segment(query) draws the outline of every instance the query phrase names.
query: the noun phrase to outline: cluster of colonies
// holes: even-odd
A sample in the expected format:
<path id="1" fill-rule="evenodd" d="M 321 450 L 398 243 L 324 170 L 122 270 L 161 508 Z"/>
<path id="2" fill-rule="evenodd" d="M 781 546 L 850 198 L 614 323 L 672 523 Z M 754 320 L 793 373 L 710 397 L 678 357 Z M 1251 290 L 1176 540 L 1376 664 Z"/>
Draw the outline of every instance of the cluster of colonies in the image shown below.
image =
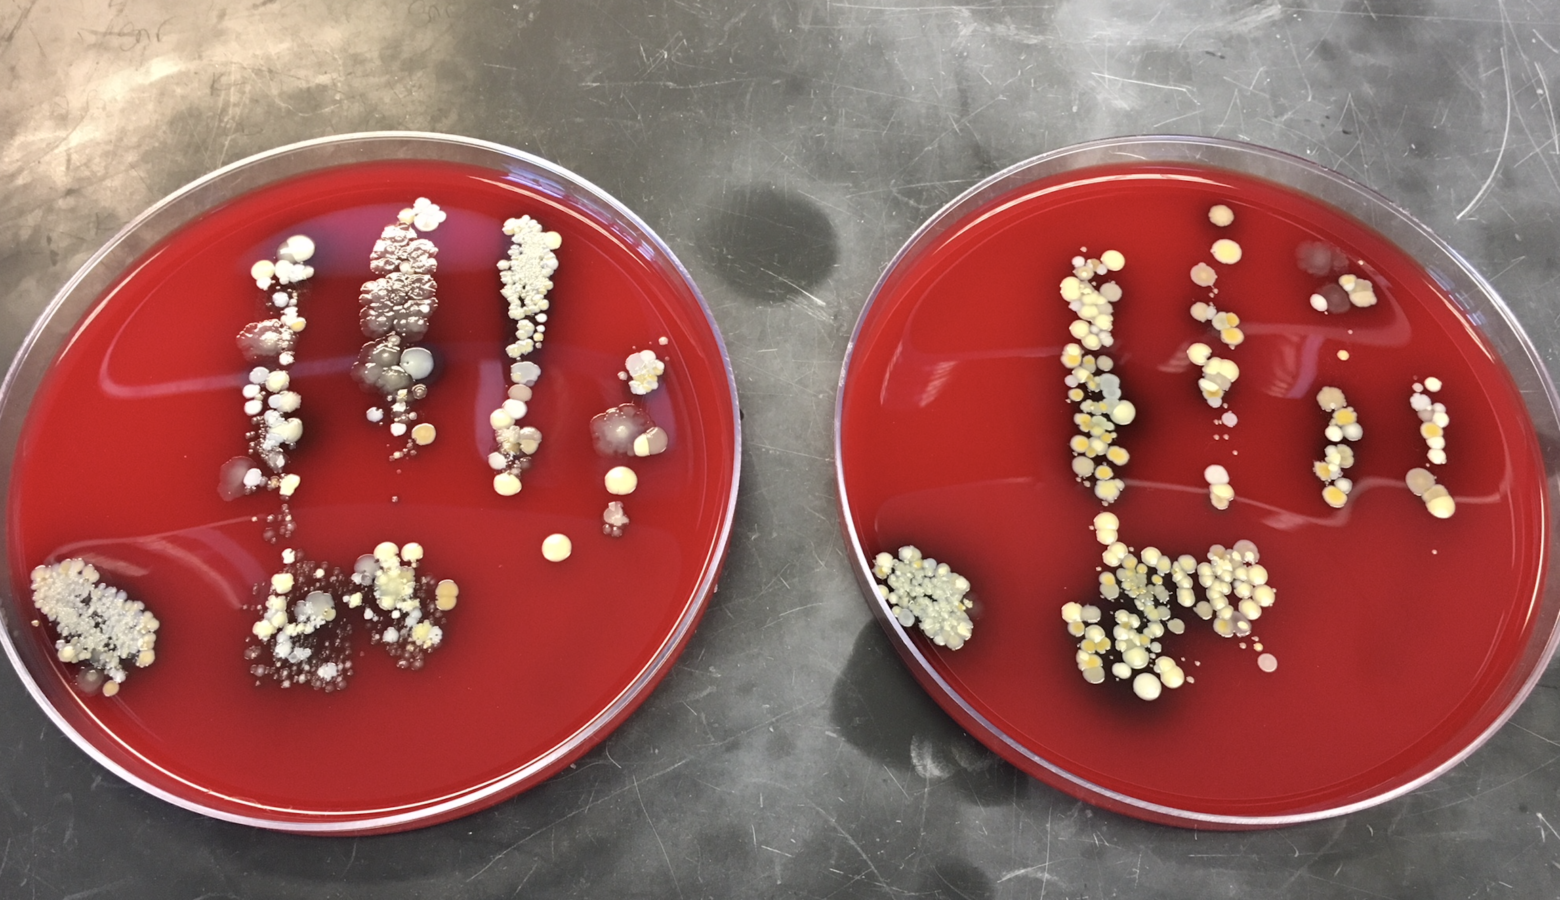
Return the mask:
<path id="1" fill-rule="evenodd" d="M 1371 282 L 1355 275 L 1346 273 L 1338 278 L 1336 285 L 1326 285 L 1310 296 L 1309 301 L 1312 308 L 1319 312 L 1331 314 L 1346 312 L 1352 308 L 1364 308 L 1373 306 L 1378 302 Z"/>
<path id="2" fill-rule="evenodd" d="M 1440 391 L 1443 386 L 1439 378 L 1430 377 L 1414 384 L 1409 403 L 1421 421 L 1420 434 L 1426 440 L 1428 464 L 1440 466 L 1447 463 L 1445 430 L 1449 425 L 1449 417 L 1444 403 L 1433 401 L 1429 395 Z M 1426 468 L 1416 467 L 1407 472 L 1406 481 L 1409 489 L 1424 502 L 1428 511 L 1437 518 L 1448 518 L 1455 513 L 1455 502 L 1446 488 L 1438 484 L 1435 475 Z"/>
<path id="3" fill-rule="evenodd" d="M 57 632 L 56 653 L 61 662 L 83 665 L 76 684 L 88 693 L 101 688 L 104 696 L 114 696 L 127 675 L 126 666 L 146 667 L 156 659 L 155 644 L 159 621 L 140 601 L 130 600 L 124 591 L 100 581 L 96 568 L 81 558 L 71 558 L 52 565 L 40 565 L 31 571 L 32 598 L 37 609 L 53 623 Z"/>
<path id="4" fill-rule="evenodd" d="M 294 414 L 301 408 L 302 396 L 292 388 L 290 370 L 295 361 L 296 343 L 308 323 L 300 313 L 302 296 L 299 286 L 313 276 L 313 268 L 306 263 L 315 255 L 315 241 L 304 235 L 293 235 L 278 248 L 276 261 L 260 260 L 253 265 L 250 273 L 259 289 L 267 293 L 266 310 L 273 315 L 248 324 L 237 335 L 237 345 L 248 361 L 269 363 L 252 368 L 242 389 L 244 413 L 250 417 L 247 455 L 231 459 L 220 469 L 218 492 L 227 501 L 263 488 L 277 491 L 283 500 L 282 511 L 271 519 L 277 526 L 267 530 L 267 539 L 290 536 L 294 527 L 287 503 L 301 483 L 300 475 L 286 471 L 289 451 L 295 448 L 303 433 L 303 421 Z"/>
<path id="5" fill-rule="evenodd" d="M 415 345 L 427 332 L 431 315 L 438 306 L 435 280 L 437 247 L 418 233 L 435 230 L 447 215 L 427 198 L 418 198 L 412 207 L 401 210 L 396 222 L 386 227 L 370 253 L 369 269 L 377 277 L 363 284 L 360 293 L 360 324 L 364 335 L 371 339 L 362 348 L 351 372 L 364 388 L 383 397 L 383 404 L 370 407 L 365 414 L 369 422 L 379 424 L 389 418 L 391 434 L 398 438 L 411 432 L 406 447 L 391 454 L 395 460 L 436 439 L 436 430 L 431 423 L 416 423 L 418 416 L 412 406 L 427 395 L 426 381 L 434 370 L 434 358 L 427 349 Z"/>
<path id="6" fill-rule="evenodd" d="M 886 552 L 879 553 L 874 560 L 873 574 L 879 580 L 876 589 L 902 627 L 908 628 L 917 624 L 925 635 L 936 644 L 954 650 L 961 648 L 972 635 L 973 625 L 968 613 L 973 603 L 968 595 L 971 587 L 969 581 L 934 559 L 924 557 L 917 547 L 909 545 L 900 548 L 897 557 Z"/>
<path id="7" fill-rule="evenodd" d="M 599 454 L 609 457 L 627 456 L 641 458 L 661 454 L 670 445 L 667 432 L 655 424 L 645 409 L 630 401 L 593 416 L 590 424 L 594 446 Z M 619 373 L 621 379 L 628 382 L 631 392 L 637 395 L 646 395 L 659 387 L 659 376 L 665 373 L 665 365 L 651 349 L 629 354 L 625 361 L 626 371 Z M 638 476 L 629 466 L 619 465 L 611 468 L 604 476 L 604 487 L 612 496 L 626 496 L 637 488 Z M 603 533 L 612 537 L 621 537 L 630 521 L 621 500 L 611 500 L 602 514 Z"/>
<path id="8" fill-rule="evenodd" d="M 343 688 L 352 669 L 350 620 L 339 615 L 341 609 L 361 612 L 373 643 L 382 645 L 401 668 L 421 668 L 426 654 L 441 644 L 445 614 L 455 607 L 460 589 L 453 580 L 438 581 L 416 573 L 424 552 L 420 544 L 383 542 L 371 553 L 359 558 L 351 575 L 305 559 L 291 549 L 283 551 L 283 568 L 271 576 L 265 600 L 251 629 L 252 642 L 245 652 L 255 677 L 278 681 L 283 688 L 298 684 L 328 691 Z"/>
<path id="9" fill-rule="evenodd" d="M 1160 639 L 1167 633 L 1181 634 L 1185 623 L 1173 616 L 1171 584 L 1182 606 L 1189 606 L 1192 594 L 1190 573 L 1195 570 L 1195 562 L 1185 555 L 1176 561 L 1151 546 L 1138 555 L 1118 539 L 1119 520 L 1113 513 L 1101 512 L 1095 519 L 1096 538 L 1106 547 L 1101 556 L 1106 568 L 1099 577 L 1101 599 L 1118 605 L 1107 633 L 1100 606 L 1070 602 L 1062 606 L 1062 617 L 1071 635 L 1081 638 L 1075 660 L 1084 679 L 1093 685 L 1104 682 L 1107 670 L 1118 680 L 1132 679 L 1133 692 L 1146 701 L 1157 699 L 1164 688 L 1177 688 L 1190 680 L 1172 657 L 1164 654 Z"/>
<path id="10" fill-rule="evenodd" d="M 351 670 L 350 626 L 338 617 L 339 608 L 362 609 L 366 620 L 376 623 L 372 637 L 405 667 L 420 668 L 423 656 L 441 642 L 443 614 L 453 607 L 458 591 L 453 582 L 435 583 L 414 573 L 423 548 L 382 543 L 348 575 L 288 548 L 282 551 L 282 567 L 255 591 L 263 595 L 245 652 L 252 674 L 288 687 L 297 684 L 329 691 L 344 687 Z M 251 417 L 249 456 L 232 459 L 223 468 L 218 491 L 229 500 L 266 486 L 282 496 L 280 535 L 291 536 L 293 525 L 287 504 L 301 483 L 298 474 L 285 471 L 288 455 L 302 437 L 301 396 L 292 388 L 289 368 L 294 365 L 296 340 L 307 324 L 298 311 L 300 295 L 296 286 L 311 277 L 315 243 L 298 234 L 283 242 L 276 261 L 258 261 L 250 272 L 278 314 L 246 326 L 238 336 L 239 347 L 250 360 L 275 358 L 273 365 L 254 367 L 244 388 L 245 413 Z M 419 381 L 432 373 L 433 355 L 424 348 L 401 344 L 422 336 L 433 307 L 433 247 L 414 231 L 435 229 L 445 214 L 422 198 L 376 242 L 372 266 L 379 279 L 364 286 L 362 321 L 371 338 L 353 371 L 360 381 L 385 391 L 398 418 L 390 428 L 399 437 L 416 416 L 406 404 L 424 395 Z M 431 424 L 412 428 L 412 441 L 424 445 L 434 438 Z M 377 408 L 369 411 L 371 421 L 384 418 Z M 275 541 L 278 529 L 267 528 L 266 538 Z M 364 604 L 365 592 L 371 592 L 376 602 Z M 376 627 L 387 616 L 389 627 Z"/>
<path id="11" fill-rule="evenodd" d="M 1214 632 L 1223 637 L 1249 637 L 1253 622 L 1277 599 L 1253 542 L 1240 540 L 1231 548 L 1213 544 L 1203 563 L 1186 554 L 1173 559 L 1152 546 L 1137 553 L 1118 539 L 1119 519 L 1107 511 L 1095 518 L 1096 539 L 1105 547 L 1101 557 L 1106 569 L 1099 577 L 1101 599 L 1116 606 L 1110 631 L 1106 632 L 1101 606 L 1071 602 L 1062 607 L 1062 617 L 1071 635 L 1080 638 L 1075 660 L 1084 680 L 1094 684 L 1104 682 L 1107 671 L 1118 680 L 1132 679 L 1133 692 L 1146 701 L 1157 699 L 1164 688 L 1174 689 L 1191 680 L 1160 644 L 1165 633 L 1183 634 L 1185 623 L 1174 616 L 1170 600 L 1210 623 Z M 1265 653 L 1257 662 L 1266 671 L 1273 671 L 1277 661 Z M 1203 588 L 1205 599 L 1197 599 L 1196 586 Z"/>
<path id="12" fill-rule="evenodd" d="M 545 231 L 536 220 L 527 215 L 506 220 L 502 231 L 512 239 L 506 258 L 497 263 L 502 283 L 500 293 L 506 302 L 508 316 L 514 323 L 514 340 L 505 347 L 510 362 L 508 394 L 502 404 L 489 415 L 496 448 L 488 457 L 489 466 L 494 470 L 493 489 L 501 496 L 513 496 L 522 489 L 521 474 L 528 468 L 543 436 L 538 428 L 517 424 L 524 418 L 541 370 L 536 363 L 525 358 L 544 343 L 550 302 L 547 295 L 554 285 L 551 279 L 559 264 L 554 252 L 562 244 L 560 233 Z"/>
<path id="13" fill-rule="evenodd" d="M 1227 409 L 1227 395 L 1240 375 L 1239 365 L 1231 359 L 1215 356 L 1211 347 L 1204 342 L 1194 342 L 1187 349 L 1188 360 L 1201 371 L 1197 384 L 1203 398 L 1212 409 L 1226 408 L 1220 420 L 1227 427 L 1233 427 L 1238 420 L 1234 412 Z M 1210 300 L 1194 302 L 1189 311 L 1193 320 L 1210 325 L 1224 344 L 1232 350 L 1246 339 L 1238 315 L 1231 311 L 1219 310 L 1211 299 L 1218 291 L 1214 286 L 1219 272 L 1205 262 L 1198 262 L 1189 273 L 1195 286 L 1209 289 Z M 1214 464 L 1205 467 L 1204 476 L 1208 486 L 1210 503 L 1218 510 L 1228 509 L 1235 497 L 1228 470 L 1222 465 Z M 1219 238 L 1211 245 L 1210 254 L 1216 262 L 1228 266 L 1239 262 L 1244 254 L 1241 246 L 1230 238 Z M 1228 227 L 1235 221 L 1234 211 L 1225 204 L 1217 204 L 1209 209 L 1208 220 L 1221 229 Z"/>
<path id="14" fill-rule="evenodd" d="M 1077 341 L 1066 345 L 1059 361 L 1070 371 L 1065 380 L 1069 400 L 1079 405 L 1074 420 L 1080 433 L 1071 438 L 1072 468 L 1079 481 L 1092 486 L 1096 497 L 1108 505 L 1119 497 L 1126 484 L 1114 470 L 1129 461 L 1129 451 L 1115 443 L 1117 426 L 1129 425 L 1136 417 L 1135 405 L 1122 397 L 1119 377 L 1112 374 L 1113 360 L 1099 351 L 1113 345 L 1114 303 L 1122 298 L 1122 290 L 1113 280 L 1095 288 L 1094 279 L 1108 272 L 1120 271 L 1125 265 L 1125 256 L 1116 250 L 1107 250 L 1097 259 L 1073 258 L 1073 273 L 1060 282 L 1060 295 L 1077 317 L 1070 325 L 1070 333 Z"/>
<path id="15" fill-rule="evenodd" d="M 1342 390 L 1331 385 L 1321 389 L 1315 398 L 1322 411 L 1330 414 L 1329 422 L 1324 431 L 1324 436 L 1330 443 L 1324 448 L 1323 459 L 1313 464 L 1314 473 L 1324 484 L 1321 497 L 1333 508 L 1342 508 L 1347 502 L 1354 483 L 1342 473 L 1354 464 L 1354 450 L 1342 441 L 1356 442 L 1362 438 L 1363 430 L 1355 410 L 1349 406 Z"/>

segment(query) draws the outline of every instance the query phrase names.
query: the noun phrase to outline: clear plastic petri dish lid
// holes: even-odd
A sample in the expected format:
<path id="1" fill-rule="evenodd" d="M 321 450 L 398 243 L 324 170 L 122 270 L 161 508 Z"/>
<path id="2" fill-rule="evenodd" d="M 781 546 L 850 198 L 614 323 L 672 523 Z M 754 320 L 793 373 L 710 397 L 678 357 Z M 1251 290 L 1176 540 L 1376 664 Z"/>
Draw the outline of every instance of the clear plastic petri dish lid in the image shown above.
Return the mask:
<path id="1" fill-rule="evenodd" d="M 862 312 L 844 364 L 836 415 L 837 474 L 843 524 L 866 600 L 920 685 L 973 736 L 1029 774 L 1080 799 L 1142 819 L 1199 828 L 1256 829 L 1345 814 L 1404 794 L 1457 764 L 1499 728 L 1533 688 L 1554 651 L 1560 598 L 1548 578 L 1556 498 L 1553 463 L 1542 451 L 1560 431 L 1554 387 L 1520 326 L 1485 279 L 1408 213 L 1336 173 L 1276 151 L 1217 139 L 1171 136 L 1114 138 L 1047 153 L 989 177 L 931 217 L 890 263 Z M 1108 508 L 1126 546 L 1199 562 L 1241 540 L 1253 541 L 1275 599 L 1229 639 L 1175 599 L 1173 576 L 1162 574 L 1176 626 L 1155 638 L 1188 682 L 1146 703 L 1130 687 L 1142 668 L 1114 678 L 1116 605 L 1100 596 L 1105 565 L 1093 521 Z M 1079 410 L 1066 345 L 1080 342 L 1061 282 L 1114 249 L 1126 262 L 1091 279 L 1122 289 L 1106 320 L 1113 345 L 1075 355 L 1106 356 L 1137 416 L 1114 431 L 1126 462 L 1081 453 L 1089 472 L 1073 469 Z M 872 572 L 874 557 L 912 544 L 970 581 L 972 637 L 955 651 L 900 623 Z M 1103 684 L 1084 680 L 1079 642 L 1061 613 L 1068 602 L 1100 608 L 1105 635 Z M 1197 343 L 1238 365 L 1238 379 L 1210 403 L 1189 353 Z M 1345 506 L 1331 507 L 1316 467 L 1332 444 L 1350 448 Z M 1316 398 L 1325 386 L 1342 389 L 1364 432 L 1355 440 L 1326 436 L 1331 417 Z M 1407 484 L 1410 469 L 1429 470 L 1456 504 L 1451 518 L 1437 518 Z M 1443 405 L 1445 464 L 1437 464 L 1415 404 Z M 1210 502 L 1210 466 L 1221 466 L 1235 497 L 1224 511 Z M 1239 335 L 1220 334 L 1198 303 L 1235 315 Z M 1119 479 L 1121 496 L 1106 508 L 1092 486 Z M 1241 254 L 1214 253 L 1217 240 L 1233 240 Z M 1210 599 L 1194 574 L 1192 601 Z"/>
<path id="2" fill-rule="evenodd" d="M 637 215 L 587 181 L 543 159 L 492 143 L 436 134 L 372 133 L 309 141 L 254 156 L 201 178 L 140 215 L 87 262 L 40 316 L 0 391 L 0 500 L 6 511 L 0 601 L 4 646 L 23 683 L 51 719 L 88 755 L 139 788 L 192 811 L 250 825 L 314 835 L 399 831 L 455 818 L 521 792 L 568 765 L 622 723 L 667 672 L 703 615 L 726 551 L 739 474 L 740 436 L 732 372 L 718 331 L 696 287 L 671 251 Z M 373 623 L 356 623 L 347 687 L 330 693 L 256 678 L 244 653 L 282 549 L 345 571 L 382 541 L 423 545 L 420 573 L 460 584 L 440 645 L 417 671 L 396 667 Z M 407 444 L 364 415 L 377 402 L 350 375 L 361 345 L 359 294 L 375 239 L 419 196 L 440 204 L 447 218 L 426 236 L 438 246 L 438 305 L 423 341 L 436 367 L 417 410 L 439 435 L 411 457 L 391 458 Z M 243 387 L 251 370 L 234 337 L 266 311 L 250 267 L 296 233 L 316 243 L 292 381 L 307 429 L 289 465 L 303 480 L 291 503 L 295 533 L 273 545 L 262 537 L 278 496 L 265 491 L 227 501 L 216 492 L 221 465 L 247 449 Z M 28 578 L 33 567 L 81 557 L 159 617 L 155 664 L 131 671 L 114 697 L 78 686 L 79 667 L 57 659 L 55 629 L 33 606 Z M 523 420 L 545 435 L 518 496 L 494 493 L 492 410 L 506 399 L 513 332 L 496 267 L 510 243 L 503 222 L 527 214 L 561 235 L 544 346 L 528 357 L 543 368 Z M 668 436 L 666 452 L 645 459 L 605 456 L 592 445 L 591 417 L 631 401 Z M 665 363 L 658 391 L 635 396 L 622 377 L 629 354 L 647 350 Z M 638 472 L 638 490 L 621 498 L 604 489 L 605 472 L 621 464 Z M 553 533 L 571 536 L 573 554 L 559 564 L 543 559 L 542 542 Z M 620 500 L 630 521 L 620 538 L 604 533 L 606 506 Z"/>

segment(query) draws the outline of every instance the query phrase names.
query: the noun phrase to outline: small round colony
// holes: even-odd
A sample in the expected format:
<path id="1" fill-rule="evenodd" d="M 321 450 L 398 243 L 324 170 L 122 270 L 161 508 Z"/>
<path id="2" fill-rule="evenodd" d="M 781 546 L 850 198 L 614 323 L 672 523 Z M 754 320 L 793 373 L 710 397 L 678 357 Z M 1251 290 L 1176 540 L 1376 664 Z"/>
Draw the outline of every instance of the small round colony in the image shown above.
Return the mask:
<path id="1" fill-rule="evenodd" d="M 360 290 L 360 325 L 369 342 L 362 347 L 351 373 L 364 389 L 381 397 L 383 402 L 366 410 L 367 421 L 378 425 L 388 420 L 391 435 L 398 438 L 407 436 L 405 447 L 390 454 L 393 460 L 415 453 L 415 447 L 427 445 L 415 435 L 408 436 L 418 417 L 413 405 L 427 396 L 426 381 L 435 369 L 435 357 L 425 348 L 413 345 L 426 334 L 431 316 L 438 304 L 436 293 L 437 247 L 418 233 L 435 230 L 447 215 L 427 198 L 418 198 L 413 206 L 400 211 L 396 222 L 386 227 L 370 252 L 369 269 L 377 277 L 363 284 Z M 431 443 L 435 432 L 423 429 L 420 437 Z"/>
<path id="2" fill-rule="evenodd" d="M 506 302 L 508 316 L 514 323 L 514 340 L 504 348 L 510 361 L 509 386 L 504 403 L 490 414 L 496 448 L 487 459 L 494 472 L 493 489 L 502 496 L 511 496 L 521 491 L 521 475 L 530 465 L 543 436 L 538 428 L 517 424 L 526 414 L 542 369 L 533 361 L 525 359 L 545 342 L 550 301 L 547 295 L 554 285 L 551 279 L 559 264 L 554 251 L 562 245 L 561 234 L 544 230 L 539 222 L 527 215 L 506 220 L 501 230 L 512 239 L 506 258 L 497 263 L 502 284 L 500 292 Z"/>
<path id="3" fill-rule="evenodd" d="M 973 624 L 968 614 L 973 602 L 967 598 L 971 585 L 967 580 L 936 560 L 924 557 L 917 547 L 908 545 L 900 548 L 897 558 L 886 552 L 878 553 L 874 561 L 873 574 L 878 579 L 877 591 L 901 626 L 908 628 L 918 623 L 922 632 L 937 645 L 959 650 L 972 636 Z"/>
<path id="4" fill-rule="evenodd" d="M 1234 222 L 1235 215 L 1232 209 L 1228 206 L 1224 204 L 1217 204 L 1209 208 L 1208 217 L 1210 222 L 1219 227 L 1227 227 Z"/>
<path id="5" fill-rule="evenodd" d="M 1129 462 L 1129 451 L 1115 443 L 1117 427 L 1130 424 L 1136 417 L 1135 405 L 1121 396 L 1120 379 L 1112 373 L 1113 360 L 1099 351 L 1112 345 L 1113 304 L 1121 299 L 1122 291 L 1113 280 L 1096 288 L 1092 280 L 1106 273 L 1118 271 L 1126 265 L 1122 253 L 1110 249 L 1098 259 L 1073 258 L 1074 271 L 1060 283 L 1060 295 L 1078 317 L 1070 324 L 1070 332 L 1077 342 L 1065 345 L 1060 361 L 1070 372 L 1065 380 L 1069 400 L 1079 405 L 1074 420 L 1080 432 L 1070 439 L 1074 473 L 1083 484 L 1092 486 L 1096 497 L 1108 505 L 1119 497 L 1125 485 L 1114 469 Z"/>
<path id="6" fill-rule="evenodd" d="M 291 535 L 294 525 L 287 503 L 302 483 L 299 474 L 286 472 L 289 451 L 294 450 L 303 433 L 303 421 L 297 414 L 303 398 L 292 386 L 290 368 L 294 365 L 297 340 L 308 324 L 299 311 L 302 295 L 299 286 L 313 276 L 314 268 L 306 264 L 314 255 L 315 243 L 305 235 L 293 235 L 278 248 L 276 261 L 260 260 L 250 270 L 257 286 L 266 293 L 264 306 L 273 316 L 246 325 L 237 336 L 237 344 L 248 360 L 267 362 L 252 368 L 242 389 L 243 411 L 250 419 L 247 455 L 230 459 L 219 471 L 218 494 L 228 501 L 263 488 L 277 491 L 283 500 L 282 511 L 269 519 L 278 526 L 267 530 L 268 541 Z"/>
<path id="7" fill-rule="evenodd" d="M 1354 464 L 1354 454 L 1352 448 L 1342 442 L 1346 440 L 1352 442 L 1360 440 L 1364 434 L 1355 410 L 1349 406 L 1342 390 L 1329 385 L 1321 389 L 1315 397 L 1322 411 L 1332 414 L 1323 434 L 1330 443 L 1324 448 L 1323 459 L 1313 464 L 1313 471 L 1325 485 L 1322 492 L 1323 499 L 1334 508 L 1343 508 L 1353 487 L 1352 480 L 1344 476 L 1343 472 Z"/>
<path id="8" fill-rule="evenodd" d="M 55 564 L 36 566 L 31 573 L 32 600 L 36 608 L 53 624 L 59 637 L 55 643 L 56 655 L 62 662 L 81 665 L 94 676 L 77 678 L 83 687 L 100 687 L 106 696 L 113 696 L 127 677 L 126 666 L 147 667 L 156 660 L 155 644 L 159 621 L 141 602 L 129 599 L 125 591 L 101 582 L 96 568 L 81 558 L 70 558 Z"/>

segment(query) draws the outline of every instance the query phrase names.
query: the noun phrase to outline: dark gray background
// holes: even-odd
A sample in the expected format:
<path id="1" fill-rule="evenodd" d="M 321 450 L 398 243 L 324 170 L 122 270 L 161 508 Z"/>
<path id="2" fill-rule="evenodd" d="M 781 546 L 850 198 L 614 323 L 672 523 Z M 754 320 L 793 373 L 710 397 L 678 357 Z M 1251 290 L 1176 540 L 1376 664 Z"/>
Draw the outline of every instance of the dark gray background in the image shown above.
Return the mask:
<path id="1" fill-rule="evenodd" d="M 964 736 L 913 684 L 859 598 L 836 526 L 830 427 L 838 369 L 852 325 L 882 267 L 918 224 L 962 189 L 1003 166 L 1076 141 L 1129 132 L 1185 132 L 1251 140 L 1329 165 L 1401 202 L 1489 275 L 1555 367 L 1560 132 L 1548 87 L 1560 81 L 1560 10 L 1555 3 L 1070 0 L 965 6 L 932 0 L 752 2 L 237 2 L 3 0 L 0 16 L 0 360 L 9 360 L 31 322 L 80 263 L 137 212 L 207 170 L 304 137 L 383 128 L 447 131 L 512 144 L 575 170 L 637 210 L 681 257 L 703 289 L 728 342 L 745 414 L 744 482 L 724 584 L 683 658 L 639 713 L 570 771 L 528 794 L 451 824 L 386 838 L 318 839 L 276 835 L 206 820 L 144 795 L 98 767 L 46 722 L 7 667 L 0 677 L 0 897 L 140 898 L 875 897 L 1552 897 L 1560 892 L 1560 680 L 1552 673 L 1503 731 L 1450 774 L 1407 797 L 1344 819 L 1256 834 L 1213 834 L 1154 827 L 1089 808 L 1020 774 Z"/>

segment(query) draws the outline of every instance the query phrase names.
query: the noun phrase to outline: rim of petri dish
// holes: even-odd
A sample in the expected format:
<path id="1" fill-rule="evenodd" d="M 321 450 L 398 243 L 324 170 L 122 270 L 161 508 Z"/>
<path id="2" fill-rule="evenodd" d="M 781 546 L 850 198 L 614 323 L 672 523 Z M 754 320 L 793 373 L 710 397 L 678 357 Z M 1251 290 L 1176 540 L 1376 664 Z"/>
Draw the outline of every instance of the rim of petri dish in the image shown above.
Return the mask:
<path id="1" fill-rule="evenodd" d="M 852 552 L 855 573 L 866 602 L 917 681 L 943 709 L 986 746 L 1033 777 L 1078 798 L 1110 810 L 1157 823 L 1204 829 L 1238 830 L 1276 827 L 1343 815 L 1384 803 L 1422 786 L 1457 765 L 1501 728 L 1535 687 L 1560 643 L 1560 586 L 1547 576 L 1560 549 L 1553 538 L 1560 501 L 1554 460 L 1544 453 L 1545 516 L 1542 525 L 1542 564 L 1535 627 L 1503 684 L 1471 718 L 1481 724 L 1430 764 L 1384 779 L 1377 789 L 1322 808 L 1310 806 L 1261 815 L 1229 815 L 1159 803 L 1094 782 L 1047 757 L 1046 751 L 1002 730 L 931 661 L 927 643 L 901 626 L 875 588 L 870 556 L 857 529 L 845 464 L 844 419 L 853 361 L 866 329 L 873 328 L 874 306 L 899 288 L 912 263 L 931 251 L 951 231 L 968 226 L 974 216 L 995 214 L 990 205 L 1030 184 L 1078 170 L 1116 164 L 1186 164 L 1256 178 L 1316 200 L 1374 231 L 1421 266 L 1495 350 L 1515 384 L 1541 448 L 1560 440 L 1560 397 L 1531 341 L 1498 293 L 1467 261 L 1410 214 L 1381 195 L 1337 173 L 1302 158 L 1255 145 L 1209 137 L 1166 135 L 1114 137 L 1066 147 L 1025 160 L 990 176 L 959 195 L 921 225 L 886 266 L 860 314 L 844 358 L 835 406 L 835 461 L 842 530 Z"/>
<path id="2" fill-rule="evenodd" d="M 730 446 L 729 481 L 709 485 L 719 519 L 694 587 L 671 628 L 661 635 L 651 658 L 619 693 L 589 716 L 587 723 L 548 749 L 499 776 L 475 778 L 465 790 L 446 792 L 388 810 L 309 810 L 305 797 L 293 808 L 250 805 L 164 768 L 67 699 L 61 679 L 37 676 L 54 663 L 28 635 L 29 607 L 9 589 L 16 577 L 9 550 L 0 556 L 0 643 L 24 687 L 53 723 L 88 756 L 137 788 L 184 809 L 222 820 L 274 830 L 317 835 L 355 835 L 395 832 L 435 824 L 475 812 L 536 786 L 601 742 L 639 706 L 671 668 L 697 626 L 716 587 L 727 552 L 740 475 L 741 436 L 735 380 L 724 341 L 700 290 L 671 249 L 637 214 L 593 183 L 541 157 L 493 142 L 439 133 L 386 131 L 348 134 L 309 140 L 266 151 L 222 167 L 182 187 L 138 215 L 88 259 L 52 299 L 26 336 L 0 388 L 0 510 L 11 509 L 12 473 L 30 407 L 56 357 L 103 294 L 149 251 L 214 209 L 256 191 L 303 175 L 360 164 L 429 161 L 489 169 L 494 177 L 585 212 L 668 286 L 689 321 L 706 333 L 696 336 L 708 357 L 723 369 L 725 391 L 706 399 L 728 419 L 711 440 Z M 11 545 L 9 512 L 0 523 L 4 546 Z"/>

